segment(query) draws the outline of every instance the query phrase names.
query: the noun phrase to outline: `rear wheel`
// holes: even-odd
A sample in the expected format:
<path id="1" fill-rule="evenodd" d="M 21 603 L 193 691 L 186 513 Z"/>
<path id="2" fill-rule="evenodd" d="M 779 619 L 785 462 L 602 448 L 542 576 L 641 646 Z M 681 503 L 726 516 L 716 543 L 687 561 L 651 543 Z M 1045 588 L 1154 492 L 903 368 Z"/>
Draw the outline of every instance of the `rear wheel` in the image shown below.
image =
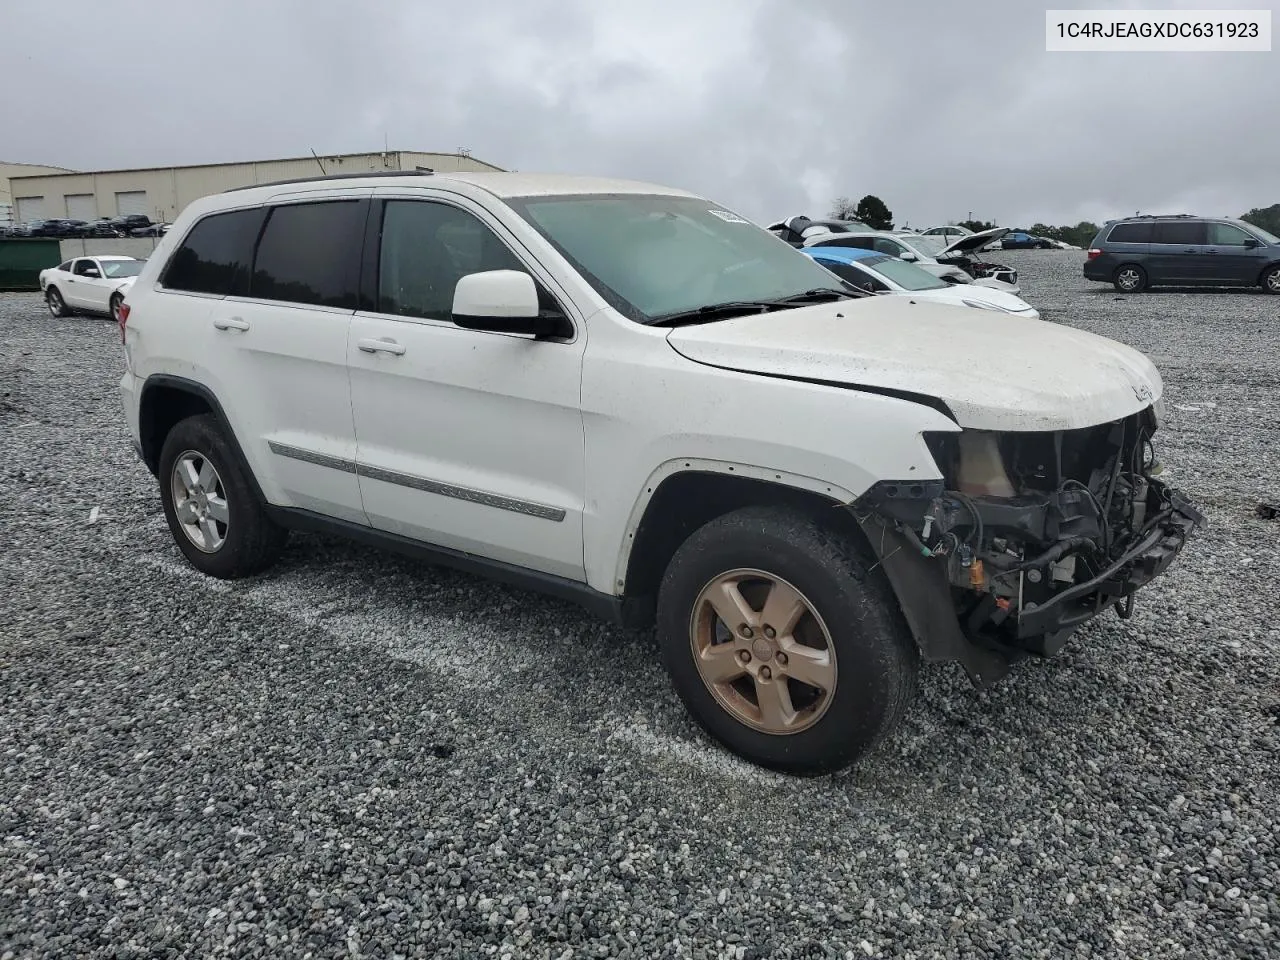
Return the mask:
<path id="1" fill-rule="evenodd" d="M 70 311 L 67 307 L 59 291 L 55 287 L 50 287 L 46 293 L 46 301 L 49 312 L 55 318 L 62 318 L 70 315 Z"/>
<path id="2" fill-rule="evenodd" d="M 691 535 L 672 558 L 659 592 L 658 619 L 664 658 L 677 691 L 692 714 L 714 738 L 752 763 L 795 774 L 812 775 L 843 769 L 867 753 L 895 727 L 913 692 L 917 652 L 883 573 L 874 571 L 855 542 L 835 532 L 814 517 L 796 511 L 762 507 L 743 509 L 712 521 Z"/>
<path id="3" fill-rule="evenodd" d="M 1280 265 L 1270 269 L 1263 275 L 1261 285 L 1264 290 L 1272 294 L 1280 295 Z"/>
<path id="4" fill-rule="evenodd" d="M 287 539 L 287 532 L 270 519 L 251 487 L 216 418 L 207 413 L 182 420 L 174 426 L 165 439 L 160 456 L 159 473 L 164 514 L 177 545 L 192 565 L 208 575 L 229 579 L 249 576 L 263 571 L 277 559 Z"/>
<path id="5" fill-rule="evenodd" d="M 1139 293 L 1147 287 L 1147 275 L 1142 268 L 1134 264 L 1125 264 L 1118 268 L 1114 276 L 1114 286 L 1118 291 L 1126 293 Z"/>

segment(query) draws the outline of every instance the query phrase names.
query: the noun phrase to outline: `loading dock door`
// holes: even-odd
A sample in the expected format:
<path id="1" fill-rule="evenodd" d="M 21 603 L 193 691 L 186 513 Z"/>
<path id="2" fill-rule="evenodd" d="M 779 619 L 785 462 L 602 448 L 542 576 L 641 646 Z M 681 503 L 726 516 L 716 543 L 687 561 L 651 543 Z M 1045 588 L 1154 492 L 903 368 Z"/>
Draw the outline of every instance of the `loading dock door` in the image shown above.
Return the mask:
<path id="1" fill-rule="evenodd" d="M 146 191 L 132 191 L 130 192 L 116 192 L 117 216 L 138 215 L 150 215 Z"/>
<path id="2" fill-rule="evenodd" d="M 46 219 L 43 197 L 17 197 L 16 202 L 16 219 L 19 223 L 30 221 Z"/>
<path id="3" fill-rule="evenodd" d="M 83 220 L 89 222 L 95 220 L 98 216 L 95 196 L 91 193 L 81 195 L 66 195 L 67 216 L 71 219 Z"/>

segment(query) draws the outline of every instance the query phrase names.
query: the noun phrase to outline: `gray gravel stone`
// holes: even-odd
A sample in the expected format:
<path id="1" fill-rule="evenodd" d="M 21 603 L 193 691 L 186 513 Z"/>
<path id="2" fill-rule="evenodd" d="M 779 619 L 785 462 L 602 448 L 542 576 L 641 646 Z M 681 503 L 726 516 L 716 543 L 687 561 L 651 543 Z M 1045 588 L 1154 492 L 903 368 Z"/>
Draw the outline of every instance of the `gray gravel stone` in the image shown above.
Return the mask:
<path id="1" fill-rule="evenodd" d="M 1280 956 L 1280 615 L 1277 526 L 1254 513 L 1258 501 L 1280 502 L 1280 300 L 1256 292 L 1119 294 L 1080 278 L 1081 253 L 995 253 L 1020 269 L 1026 297 L 1056 321 L 1124 340 L 1152 355 L 1166 378 L 1170 419 L 1157 444 L 1170 476 L 1205 504 L 1212 525 L 1121 622 L 1109 613 L 1082 631 L 1054 661 L 1024 663 L 997 690 L 976 694 L 953 667 L 927 667 L 916 708 L 901 733 L 867 763 L 840 777 L 800 782 L 750 769 L 700 736 L 669 689 L 651 636 L 619 632 L 559 602 L 328 539 L 299 536 L 269 576 L 234 584 L 203 578 L 183 563 L 163 524 L 154 482 L 131 454 L 115 391 L 122 363 L 116 330 L 106 319 L 50 319 L 34 296 L 0 295 L 0 958 L 257 957 L 1139 958 Z"/>

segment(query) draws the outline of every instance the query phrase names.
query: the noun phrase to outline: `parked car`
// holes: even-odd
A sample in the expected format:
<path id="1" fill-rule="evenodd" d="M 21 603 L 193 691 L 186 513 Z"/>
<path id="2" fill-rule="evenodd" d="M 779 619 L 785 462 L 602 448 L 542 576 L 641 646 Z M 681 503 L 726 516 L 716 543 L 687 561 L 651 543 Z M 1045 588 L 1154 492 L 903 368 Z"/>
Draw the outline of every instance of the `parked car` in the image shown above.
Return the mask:
<path id="1" fill-rule="evenodd" d="M 1119 604 L 1126 616 L 1137 590 L 1166 569 L 1203 518 L 1185 497 L 1152 474 L 1163 382 L 1139 351 L 1081 330 L 902 297 L 856 296 L 819 264 L 723 206 L 684 191 L 625 181 L 508 173 L 402 173 L 300 181 L 231 190 L 187 205 L 136 280 L 120 313 L 125 369 L 119 386 L 130 436 L 157 484 L 165 518 L 180 552 L 204 574 L 231 579 L 266 570 L 279 556 L 289 529 L 328 530 L 574 599 L 622 623 L 657 622 L 661 654 L 680 696 L 711 735 L 753 762 L 796 773 L 828 772 L 853 762 L 893 728 L 910 696 L 918 658 L 959 661 L 985 687 L 1026 654 L 1053 654 L 1077 625 Z"/>
<path id="2" fill-rule="evenodd" d="M 90 238 L 118 238 L 123 236 L 120 230 L 108 220 L 105 219 L 89 223 L 79 232 L 79 236 Z"/>
<path id="3" fill-rule="evenodd" d="M 146 226 L 133 228 L 129 231 L 129 235 L 135 237 L 158 237 L 163 236 L 169 229 L 169 224 L 161 224 L 153 223 Z"/>
<path id="4" fill-rule="evenodd" d="M 1269 293 L 1280 294 L 1280 238 L 1246 221 L 1227 218 L 1208 218 L 1182 215 L 1132 217 L 1107 222 L 1092 241 L 1084 267 L 1085 279 L 1112 283 L 1120 292 L 1137 293 L 1149 287 L 1167 285 L 1196 286 L 1259 286 Z"/>
<path id="5" fill-rule="evenodd" d="M 1036 309 L 1014 294 L 979 281 L 968 284 L 951 284 L 914 264 L 875 251 L 848 247 L 818 246 L 805 248 L 803 252 L 840 277 L 856 287 L 877 294 L 893 294 L 906 295 L 918 300 L 928 300 L 1016 315 L 1028 319 L 1041 319 Z"/>
<path id="6" fill-rule="evenodd" d="M 49 312 L 55 317 L 64 317 L 80 311 L 108 314 L 119 321 L 121 306 L 130 288 L 146 262 L 129 256 L 99 255 L 72 259 L 42 271 L 38 274 L 40 289 L 44 295 Z"/>
<path id="7" fill-rule="evenodd" d="M 959 225 L 950 224 L 934 226 L 918 232 L 924 236 L 937 236 L 942 238 L 949 243 L 960 237 L 972 235 L 974 231 Z"/>
<path id="8" fill-rule="evenodd" d="M 948 242 L 943 238 L 904 232 L 876 232 L 846 235 L 819 235 L 806 238 L 804 246 L 843 246 L 874 250 L 913 263 L 951 283 L 968 283 L 975 279 L 989 277 L 1005 282 L 1017 293 L 1017 271 L 1011 267 L 974 260 L 968 255 L 1001 234 L 999 229 L 970 235 Z"/>
<path id="9" fill-rule="evenodd" d="M 1011 231 L 1000 239 L 1002 249 L 1049 249 L 1053 247 L 1053 241 L 1022 231 Z"/>
<path id="10" fill-rule="evenodd" d="M 793 217 L 769 225 L 766 229 L 795 247 L 801 247 L 808 238 L 827 234 L 862 233 L 874 232 L 874 228 L 859 221 L 830 219 L 814 220 L 801 215 Z"/>

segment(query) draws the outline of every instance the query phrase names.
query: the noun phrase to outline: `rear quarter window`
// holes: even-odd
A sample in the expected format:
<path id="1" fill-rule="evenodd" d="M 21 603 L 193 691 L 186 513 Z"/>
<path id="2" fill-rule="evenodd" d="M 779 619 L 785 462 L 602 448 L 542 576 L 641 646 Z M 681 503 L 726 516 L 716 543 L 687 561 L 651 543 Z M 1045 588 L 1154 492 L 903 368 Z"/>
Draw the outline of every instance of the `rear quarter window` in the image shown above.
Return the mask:
<path id="1" fill-rule="evenodd" d="M 1152 236 L 1152 224 L 1147 222 L 1140 223 L 1120 223 L 1112 227 L 1110 232 L 1107 236 L 1107 242 L 1116 243 L 1150 243 Z"/>
<path id="2" fill-rule="evenodd" d="M 199 221 L 183 241 L 167 264 L 160 282 L 166 289 L 226 296 L 247 294 L 254 248 L 265 214 L 265 209 L 255 208 L 210 215 Z"/>

